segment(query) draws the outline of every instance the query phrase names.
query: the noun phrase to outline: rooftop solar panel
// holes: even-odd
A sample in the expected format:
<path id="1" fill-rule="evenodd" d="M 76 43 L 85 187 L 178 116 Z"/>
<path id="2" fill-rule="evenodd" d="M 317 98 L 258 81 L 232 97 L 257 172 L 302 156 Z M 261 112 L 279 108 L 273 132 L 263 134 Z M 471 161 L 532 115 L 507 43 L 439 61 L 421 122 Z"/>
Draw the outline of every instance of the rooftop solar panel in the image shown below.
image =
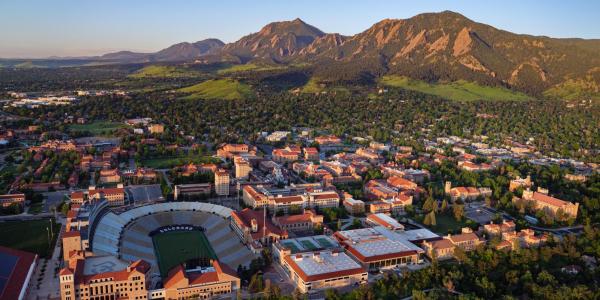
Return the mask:
<path id="1" fill-rule="evenodd" d="M 0 278 L 8 278 L 12 272 L 17 262 L 18 258 L 17 256 L 12 255 L 5 253 L 1 253 L 0 251 Z"/>

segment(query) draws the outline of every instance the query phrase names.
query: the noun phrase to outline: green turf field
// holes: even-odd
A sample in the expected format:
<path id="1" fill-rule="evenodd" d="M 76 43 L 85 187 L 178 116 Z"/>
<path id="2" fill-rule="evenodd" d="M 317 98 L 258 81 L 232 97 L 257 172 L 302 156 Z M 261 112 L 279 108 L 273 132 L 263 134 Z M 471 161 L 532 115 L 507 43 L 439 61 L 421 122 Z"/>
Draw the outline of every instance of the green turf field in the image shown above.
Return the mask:
<path id="1" fill-rule="evenodd" d="M 0 245 L 15 249 L 36 253 L 41 257 L 47 257 L 50 253 L 48 243 L 48 234 L 46 228 L 50 226 L 49 219 L 41 219 L 43 220 L 21 221 L 12 221 L 0 222 Z M 54 244 L 58 235 L 60 230 L 60 226 L 53 222 L 53 227 L 54 237 L 51 242 Z"/>
<path id="2" fill-rule="evenodd" d="M 213 259 L 217 259 L 216 255 L 204 233 L 200 231 L 171 231 L 173 232 L 160 233 L 152 236 L 154 248 L 162 278 L 165 278 L 170 270 L 178 265 L 195 258 L 207 257 Z"/>

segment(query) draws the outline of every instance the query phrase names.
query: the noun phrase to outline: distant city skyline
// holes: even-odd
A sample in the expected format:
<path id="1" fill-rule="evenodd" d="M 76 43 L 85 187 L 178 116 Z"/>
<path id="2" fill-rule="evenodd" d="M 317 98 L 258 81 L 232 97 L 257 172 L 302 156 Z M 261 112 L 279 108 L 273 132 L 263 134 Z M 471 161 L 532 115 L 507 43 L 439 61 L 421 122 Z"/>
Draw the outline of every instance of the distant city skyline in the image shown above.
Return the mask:
<path id="1" fill-rule="evenodd" d="M 405 19 L 421 13 L 453 10 L 477 22 L 488 24 L 497 28 L 521 34 L 542 35 L 559 38 L 577 38 L 600 39 L 600 19 L 596 16 L 600 8 L 600 2 L 594 1 L 520 1 L 515 0 L 496 2 L 465 0 L 453 1 L 435 0 L 413 1 L 361 1 L 345 0 L 317 1 L 313 0 L 299 1 L 248 1 L 196 2 L 179 0 L 169 1 L 147 0 L 119 1 L 115 0 L 95 1 L 60 0 L 53 1 L 35 0 L 2 0 L 0 7 L 0 58 L 44 58 L 54 56 L 94 56 L 116 51 L 127 50 L 139 52 L 154 52 L 180 42 L 193 42 L 208 38 L 217 38 L 227 43 L 235 41 L 245 35 L 255 32 L 268 23 L 299 18 L 325 32 L 352 35 L 363 31 L 384 18 Z"/>

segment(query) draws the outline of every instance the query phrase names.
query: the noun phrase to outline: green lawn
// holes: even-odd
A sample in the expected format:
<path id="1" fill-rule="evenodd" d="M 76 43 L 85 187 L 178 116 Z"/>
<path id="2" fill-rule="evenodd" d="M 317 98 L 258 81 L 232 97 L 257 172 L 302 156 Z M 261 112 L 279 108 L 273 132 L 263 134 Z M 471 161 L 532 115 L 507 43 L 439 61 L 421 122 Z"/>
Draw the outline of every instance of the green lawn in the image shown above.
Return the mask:
<path id="1" fill-rule="evenodd" d="M 84 124 L 73 124 L 68 127 L 70 131 L 77 132 L 89 132 L 93 135 L 104 135 L 112 132 L 115 130 L 126 127 L 124 123 L 113 122 L 109 121 L 97 121 L 92 123 Z"/>
<path id="2" fill-rule="evenodd" d="M 451 100 L 463 101 L 486 100 L 528 100 L 532 98 L 520 92 L 512 91 L 502 87 L 493 87 L 483 86 L 473 82 L 469 82 L 462 80 L 450 83 L 442 83 L 432 84 L 402 76 L 392 76 L 385 76 L 380 79 L 380 83 L 387 86 L 396 87 L 434 95 Z"/>
<path id="3" fill-rule="evenodd" d="M 461 228 L 466 227 L 466 218 L 459 222 L 455 219 L 453 215 L 449 214 L 436 214 L 436 226 L 428 226 L 433 232 L 444 235 L 451 231 L 453 232 L 460 231 Z"/>
<path id="4" fill-rule="evenodd" d="M 46 257 L 50 255 L 48 244 L 48 234 L 46 228 L 50 226 L 49 219 L 41 219 L 43 220 L 19 221 L 12 221 L 0 222 L 0 245 L 29 252 L 36 253 L 41 257 Z M 54 237 L 52 241 L 53 245 L 55 243 L 60 231 L 61 225 L 57 224 L 53 220 L 53 225 Z"/>
<path id="5" fill-rule="evenodd" d="M 219 160 L 210 156 L 187 155 L 185 156 L 169 157 L 165 157 L 145 159 L 141 161 L 141 165 L 152 168 L 159 169 L 169 169 L 178 166 L 190 163 L 191 162 L 198 164 L 203 163 L 218 163 Z"/>
<path id="6" fill-rule="evenodd" d="M 181 67 L 172 66 L 156 65 L 151 65 L 143 68 L 128 76 L 128 77 L 137 79 L 148 78 L 178 78 L 199 76 L 200 74 L 196 71 Z"/>
<path id="7" fill-rule="evenodd" d="M 219 70 L 216 72 L 221 75 L 241 72 L 252 71 L 265 71 L 282 70 L 286 68 L 285 66 L 277 66 L 261 65 L 250 63 L 246 64 L 233 65 Z"/>
<path id="8" fill-rule="evenodd" d="M 246 98 L 252 94 L 252 88 L 248 85 L 232 79 L 218 79 L 214 80 L 210 80 L 191 86 L 177 90 L 179 92 L 189 94 L 185 99 L 195 100 L 200 99 L 218 99 L 233 100 Z"/>
<path id="9" fill-rule="evenodd" d="M 171 232 L 161 233 L 157 234 L 152 237 L 154 248 L 162 278 L 166 278 L 166 276 L 171 269 L 189 260 L 200 258 L 217 259 L 216 255 L 204 233 L 200 231 L 173 231 Z"/>
<path id="10" fill-rule="evenodd" d="M 317 79 L 313 78 L 312 78 L 302 87 L 301 92 L 304 93 L 319 93 L 324 90 L 324 86 L 323 86 L 319 83 Z"/>

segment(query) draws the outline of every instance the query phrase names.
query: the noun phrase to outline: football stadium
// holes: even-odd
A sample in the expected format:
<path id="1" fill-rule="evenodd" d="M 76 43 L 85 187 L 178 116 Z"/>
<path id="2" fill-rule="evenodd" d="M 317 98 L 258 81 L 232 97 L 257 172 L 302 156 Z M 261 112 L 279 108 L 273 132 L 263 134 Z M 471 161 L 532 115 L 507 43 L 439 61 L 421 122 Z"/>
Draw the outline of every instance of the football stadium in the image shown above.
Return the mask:
<path id="1" fill-rule="evenodd" d="M 212 204 L 195 202 L 165 202 L 118 209 L 113 209 L 100 205 L 94 208 L 90 214 L 91 227 L 90 244 L 93 252 L 97 255 L 112 255 L 124 260 L 132 262 L 142 258 L 151 264 L 151 277 L 154 282 L 164 279 L 171 269 L 181 264 L 188 268 L 202 267 L 210 265 L 210 261 L 216 259 L 235 270 L 241 265 L 246 267 L 256 257 L 242 242 L 230 226 L 230 219 L 231 209 L 221 206 Z"/>

